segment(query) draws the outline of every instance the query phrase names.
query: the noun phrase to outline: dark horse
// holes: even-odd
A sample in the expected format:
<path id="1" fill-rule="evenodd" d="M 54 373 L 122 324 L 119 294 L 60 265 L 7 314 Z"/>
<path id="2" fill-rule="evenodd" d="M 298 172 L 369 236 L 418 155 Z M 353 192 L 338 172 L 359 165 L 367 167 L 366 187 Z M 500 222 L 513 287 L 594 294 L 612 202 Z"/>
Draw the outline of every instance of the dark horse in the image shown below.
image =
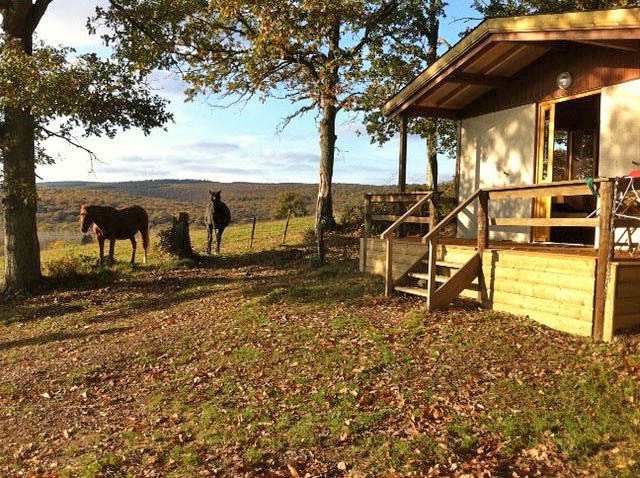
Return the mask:
<path id="1" fill-rule="evenodd" d="M 114 251 L 116 239 L 130 239 L 132 246 L 132 250 L 130 262 L 133 265 L 135 258 L 136 246 L 135 233 L 140 232 L 143 242 L 144 256 L 143 260 L 146 264 L 146 254 L 149 243 L 148 218 L 147 212 L 141 206 L 132 206 L 118 210 L 112 207 L 95 205 L 82 205 L 80 211 L 80 227 L 82 232 L 87 233 L 92 223 L 99 245 L 100 264 L 103 265 L 104 251 L 104 243 L 107 238 L 110 242 L 109 255 L 110 264 L 114 262 Z"/>
<path id="2" fill-rule="evenodd" d="M 209 191 L 211 198 L 206 210 L 204 218 L 204 222 L 207 228 L 207 254 L 211 254 L 211 248 L 213 235 L 213 231 L 215 228 L 216 246 L 216 254 L 220 254 L 220 246 L 222 234 L 224 230 L 229 224 L 231 220 L 231 216 L 229 208 L 225 203 L 221 201 L 221 191 L 214 192 Z"/>

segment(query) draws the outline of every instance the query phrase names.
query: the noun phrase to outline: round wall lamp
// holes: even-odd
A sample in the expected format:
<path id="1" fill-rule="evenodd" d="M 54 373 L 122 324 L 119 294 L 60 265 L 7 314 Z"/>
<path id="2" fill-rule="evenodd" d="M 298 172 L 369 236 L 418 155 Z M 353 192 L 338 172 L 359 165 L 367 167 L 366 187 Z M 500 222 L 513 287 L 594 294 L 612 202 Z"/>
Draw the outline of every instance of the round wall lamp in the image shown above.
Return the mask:
<path id="1" fill-rule="evenodd" d="M 570 72 L 561 72 L 557 77 L 556 81 L 558 88 L 562 89 L 563 90 L 568 90 L 571 86 L 572 85 L 574 80 L 573 77 Z"/>

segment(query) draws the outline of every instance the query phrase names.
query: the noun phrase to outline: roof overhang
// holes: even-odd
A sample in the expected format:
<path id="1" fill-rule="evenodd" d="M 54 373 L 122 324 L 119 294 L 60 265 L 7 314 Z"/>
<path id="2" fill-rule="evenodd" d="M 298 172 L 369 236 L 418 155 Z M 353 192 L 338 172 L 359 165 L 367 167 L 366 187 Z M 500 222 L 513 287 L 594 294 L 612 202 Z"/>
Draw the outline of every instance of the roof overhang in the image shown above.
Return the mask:
<path id="1" fill-rule="evenodd" d="M 455 119 L 463 109 L 492 89 L 504 88 L 512 78 L 551 50 L 566 47 L 567 43 L 587 44 L 622 51 L 640 51 L 640 8 L 623 9 L 499 18 L 485 20 L 386 103 L 382 110 L 384 116 L 393 117 L 400 115 L 437 117 Z"/>

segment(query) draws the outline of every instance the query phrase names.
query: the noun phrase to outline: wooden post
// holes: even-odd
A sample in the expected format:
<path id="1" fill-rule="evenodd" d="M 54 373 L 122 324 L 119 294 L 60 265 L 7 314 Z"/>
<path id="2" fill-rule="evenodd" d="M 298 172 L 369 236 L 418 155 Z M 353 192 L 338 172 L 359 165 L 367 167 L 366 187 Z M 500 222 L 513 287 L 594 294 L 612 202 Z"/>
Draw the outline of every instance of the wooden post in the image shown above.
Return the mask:
<path id="1" fill-rule="evenodd" d="M 282 244 L 280 245 L 284 246 L 286 242 L 286 238 L 288 230 L 291 214 L 291 209 L 289 209 L 287 215 L 282 238 Z"/>
<path id="2" fill-rule="evenodd" d="M 400 119 L 400 133 L 399 156 L 398 179 L 399 192 L 406 192 L 406 175 L 407 155 L 407 151 L 408 121 L 406 116 L 402 115 Z"/>
<path id="3" fill-rule="evenodd" d="M 434 192 L 434 194 L 429 201 L 429 216 L 430 220 L 429 225 L 429 232 L 435 227 L 438 222 L 438 218 L 437 215 L 438 215 L 436 203 L 436 195 Z"/>
<path id="4" fill-rule="evenodd" d="M 428 295 L 427 306 L 429 311 L 434 310 L 435 299 L 435 295 L 437 288 L 436 280 L 437 256 L 438 239 L 437 234 L 429 240 L 428 267 L 428 274 L 429 276 L 427 286 Z"/>
<path id="5" fill-rule="evenodd" d="M 252 227 L 250 240 L 249 247 L 250 251 L 253 247 L 254 237 L 255 233 L 256 223 L 256 216 L 253 216 Z"/>
<path id="6" fill-rule="evenodd" d="M 599 187 L 600 205 L 600 215 L 598 249 L 596 269 L 595 298 L 592 337 L 593 341 L 601 341 L 603 337 L 605 316 L 606 292 L 609 269 L 613 250 L 613 229 L 612 225 L 613 221 L 613 209 L 616 183 L 608 182 L 602 182 Z"/>
<path id="7" fill-rule="evenodd" d="M 488 202 L 489 196 L 486 191 L 481 191 L 478 197 L 477 222 L 477 250 L 481 255 L 488 246 L 489 238 L 489 223 Z"/>
<path id="8" fill-rule="evenodd" d="M 386 256 L 385 279 L 385 296 L 388 297 L 392 296 L 394 286 L 393 279 L 393 235 L 390 235 L 386 241 Z"/>
<path id="9" fill-rule="evenodd" d="M 367 255 L 368 241 L 370 233 L 372 208 L 371 197 L 369 194 L 365 195 L 364 210 L 364 220 L 363 241 L 363 245 L 361 253 L 361 263 L 362 261 L 361 271 L 365 274 L 367 267 Z"/>

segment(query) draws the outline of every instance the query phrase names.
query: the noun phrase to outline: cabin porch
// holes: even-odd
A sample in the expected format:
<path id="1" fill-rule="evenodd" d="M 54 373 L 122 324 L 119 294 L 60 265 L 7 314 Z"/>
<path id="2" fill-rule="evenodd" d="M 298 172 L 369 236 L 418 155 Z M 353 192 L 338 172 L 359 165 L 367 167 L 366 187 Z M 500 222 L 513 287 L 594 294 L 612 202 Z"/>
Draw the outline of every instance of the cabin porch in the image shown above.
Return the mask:
<path id="1" fill-rule="evenodd" d="M 440 221 L 436 216 L 436 196 L 428 192 L 381 195 L 368 195 L 365 199 L 365 231 L 361 243 L 360 267 L 361 271 L 385 276 L 386 294 L 400 293 L 424 296 L 430 310 L 444 307 L 459 296 L 475 300 L 484 307 L 526 316 L 555 329 L 600 340 L 611 340 L 616 332 L 640 326 L 640 289 L 636 285 L 640 279 L 640 254 L 636 254 L 637 243 L 627 242 L 640 222 L 630 218 L 623 207 L 630 178 L 598 178 L 591 188 L 582 181 L 575 181 L 479 190 Z M 592 217 L 568 218 L 494 217 L 493 211 L 503 210 L 490 205 L 495 202 L 517 198 L 535 200 L 591 195 L 598 196 L 599 209 Z M 536 227 L 593 228 L 596 238 L 593 244 L 573 244 L 489 239 L 492 232 L 506 228 Z M 455 229 L 459 215 L 468 215 L 471 210 L 477 223 L 475 238 L 457 238 Z M 396 211 L 396 214 L 375 214 L 382 203 L 385 211 Z"/>

